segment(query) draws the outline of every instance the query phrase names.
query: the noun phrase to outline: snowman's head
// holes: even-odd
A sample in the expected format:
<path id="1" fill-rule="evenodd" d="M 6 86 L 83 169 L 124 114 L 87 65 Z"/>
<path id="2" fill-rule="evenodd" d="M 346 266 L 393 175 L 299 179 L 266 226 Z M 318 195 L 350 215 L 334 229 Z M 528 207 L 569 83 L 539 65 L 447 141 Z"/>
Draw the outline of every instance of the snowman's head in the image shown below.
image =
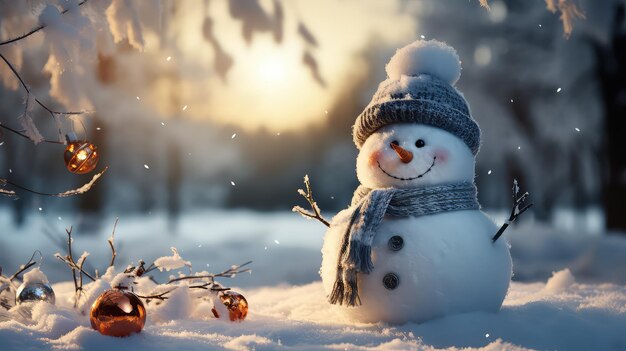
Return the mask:
<path id="1" fill-rule="evenodd" d="M 458 137 L 442 129 L 422 124 L 410 123 L 398 123 L 384 126 L 368 137 L 363 145 L 357 158 L 357 175 L 361 184 L 369 188 L 383 188 L 387 187 L 404 188 L 417 187 L 427 185 L 447 184 L 463 181 L 473 181 L 474 175 L 474 155 L 467 145 Z"/>
<path id="2" fill-rule="evenodd" d="M 380 84 L 370 103 L 358 117 L 353 127 L 353 139 L 360 152 L 357 161 L 357 175 L 363 185 L 370 188 L 391 187 L 403 188 L 474 180 L 474 158 L 480 146 L 480 128 L 473 118 L 467 102 L 460 91 L 454 86 L 461 73 L 460 60 L 455 50 L 442 42 L 418 40 L 398 50 L 386 67 L 388 78 Z"/>

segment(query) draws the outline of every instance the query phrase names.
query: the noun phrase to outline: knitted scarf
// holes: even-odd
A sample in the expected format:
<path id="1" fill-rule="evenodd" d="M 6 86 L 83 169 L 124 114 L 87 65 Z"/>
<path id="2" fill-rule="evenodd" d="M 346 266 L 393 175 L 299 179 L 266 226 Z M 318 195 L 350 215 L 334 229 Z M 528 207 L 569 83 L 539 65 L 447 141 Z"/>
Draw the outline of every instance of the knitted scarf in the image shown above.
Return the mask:
<path id="1" fill-rule="evenodd" d="M 356 189 L 352 201 L 353 210 L 341 244 L 338 258 L 336 280 L 329 298 L 330 303 L 351 306 L 360 305 L 357 283 L 357 273 L 370 273 L 374 268 L 371 258 L 371 246 L 377 230 L 385 215 L 392 217 L 414 217 L 451 211 L 479 209 L 476 186 L 471 181 L 453 184 L 405 189 L 390 188 L 372 189 L 360 186 Z"/>

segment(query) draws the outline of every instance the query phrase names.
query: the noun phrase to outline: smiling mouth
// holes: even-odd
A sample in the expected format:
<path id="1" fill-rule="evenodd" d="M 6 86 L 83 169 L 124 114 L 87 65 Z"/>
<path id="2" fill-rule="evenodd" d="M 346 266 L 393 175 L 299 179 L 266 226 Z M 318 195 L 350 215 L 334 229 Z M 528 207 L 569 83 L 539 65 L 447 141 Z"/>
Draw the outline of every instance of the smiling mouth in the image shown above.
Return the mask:
<path id="1" fill-rule="evenodd" d="M 414 177 L 404 178 L 395 176 L 389 173 L 383 169 L 379 161 L 377 161 L 378 165 L 378 166 L 383 173 L 392 178 L 405 181 L 412 180 L 420 178 L 424 177 L 423 176 L 431 171 L 435 164 L 436 158 L 434 155 L 432 163 L 428 169 L 422 173 Z"/>

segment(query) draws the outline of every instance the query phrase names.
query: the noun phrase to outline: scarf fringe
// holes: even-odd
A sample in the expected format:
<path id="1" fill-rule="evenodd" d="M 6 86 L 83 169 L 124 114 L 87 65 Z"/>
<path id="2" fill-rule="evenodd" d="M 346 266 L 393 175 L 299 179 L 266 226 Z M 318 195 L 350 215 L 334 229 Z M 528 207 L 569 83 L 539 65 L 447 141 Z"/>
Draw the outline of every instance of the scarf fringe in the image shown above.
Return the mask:
<path id="1" fill-rule="evenodd" d="M 337 278 L 328 299 L 331 304 L 336 304 L 350 306 L 357 306 L 362 305 L 358 291 L 357 271 L 353 268 L 349 268 L 344 271 L 342 275 L 342 278 Z"/>

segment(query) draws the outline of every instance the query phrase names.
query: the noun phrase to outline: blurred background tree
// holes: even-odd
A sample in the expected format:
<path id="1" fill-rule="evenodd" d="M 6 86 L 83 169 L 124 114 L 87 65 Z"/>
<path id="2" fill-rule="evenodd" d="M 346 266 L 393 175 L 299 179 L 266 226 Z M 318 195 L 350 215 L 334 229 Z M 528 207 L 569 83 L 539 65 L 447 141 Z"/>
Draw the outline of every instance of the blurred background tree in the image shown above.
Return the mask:
<path id="1" fill-rule="evenodd" d="M 395 49 L 422 36 L 447 41 L 459 51 L 464 70 L 458 87 L 464 92 L 483 131 L 483 142 L 477 165 L 477 181 L 483 206 L 497 211 L 509 207 L 510 179 L 516 177 L 532 192 L 536 218 L 545 222 L 566 219 L 570 225 L 593 229 L 624 228 L 624 179 L 623 132 L 624 32 L 617 30 L 623 1 L 580 1 L 577 8 L 584 10 L 585 19 L 579 19 L 558 1 L 489 0 L 489 11 L 476 2 L 451 1 L 267 1 L 245 0 L 191 2 L 89 1 L 67 20 L 78 30 L 79 37 L 89 39 L 85 49 L 73 41 L 68 51 L 78 56 L 60 73 L 47 63 L 54 43 L 39 33 L 15 44 L 0 46 L 0 52 L 11 58 L 37 94 L 66 108 L 94 109 L 97 113 L 83 117 L 88 137 L 99 145 L 103 163 L 111 167 L 102 183 L 82 198 L 64 200 L 33 197 L 20 193 L 20 200 L 1 199 L 0 206 L 12 207 L 15 221 L 22 222 L 40 207 L 57 212 L 79 211 L 90 224 L 103 213 L 167 213 L 174 233 L 178 215 L 206 207 L 245 208 L 267 211 L 287 211 L 300 200 L 296 192 L 304 174 L 310 174 L 320 207 L 330 212 L 345 208 L 357 183 L 354 170 L 356 153 L 350 134 L 352 124 L 384 77 L 384 65 Z M 74 186 L 84 180 L 67 174 L 62 165 L 59 146 L 34 145 L 4 132 L 0 149 L 0 174 L 39 187 Z M 0 39 L 7 39 L 27 31 L 38 23 L 37 15 L 45 2 L 64 8 L 76 3 L 67 0 L 16 2 L 0 1 Z M 3 124 L 13 125 L 22 108 L 23 95 L 10 73 L 1 67 Z M 56 124 L 39 114 L 34 120 L 44 135 L 55 135 Z M 75 127 L 69 119 L 61 125 L 67 132 Z"/>

